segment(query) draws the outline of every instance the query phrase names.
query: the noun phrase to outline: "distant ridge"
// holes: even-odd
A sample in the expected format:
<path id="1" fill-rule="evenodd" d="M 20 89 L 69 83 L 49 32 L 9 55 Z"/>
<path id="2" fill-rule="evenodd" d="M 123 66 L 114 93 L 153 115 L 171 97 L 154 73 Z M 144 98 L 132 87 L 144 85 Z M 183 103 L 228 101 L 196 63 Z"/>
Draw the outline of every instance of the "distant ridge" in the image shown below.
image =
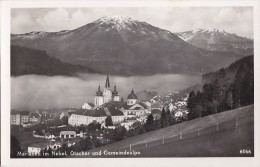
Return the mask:
<path id="1" fill-rule="evenodd" d="M 206 29 L 197 29 L 178 33 L 174 33 L 179 37 L 185 41 L 196 47 L 213 51 L 232 52 L 239 54 L 243 56 L 248 56 L 253 54 L 253 40 L 248 38 L 237 36 L 236 34 L 232 34 L 227 32 L 223 29 L 215 29 L 210 28 Z"/>

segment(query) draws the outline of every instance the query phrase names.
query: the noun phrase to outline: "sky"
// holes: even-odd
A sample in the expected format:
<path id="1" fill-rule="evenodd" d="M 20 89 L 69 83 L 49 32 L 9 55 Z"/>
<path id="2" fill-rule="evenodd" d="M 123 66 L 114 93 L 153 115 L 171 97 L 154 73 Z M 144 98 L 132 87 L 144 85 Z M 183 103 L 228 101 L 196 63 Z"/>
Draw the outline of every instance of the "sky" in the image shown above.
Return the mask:
<path id="1" fill-rule="evenodd" d="M 27 33 L 33 31 L 42 31 L 53 32 L 65 30 L 72 30 L 101 18 L 100 17 L 117 15 L 122 16 L 127 16 L 135 20 L 144 21 L 157 27 L 165 29 L 174 32 L 181 32 L 201 28 L 208 28 L 223 29 L 229 33 L 234 33 L 240 36 L 251 38 L 253 38 L 253 7 L 170 7 L 160 8 L 149 7 L 145 8 L 29 8 L 12 9 L 11 14 L 11 33 L 18 34 Z"/>

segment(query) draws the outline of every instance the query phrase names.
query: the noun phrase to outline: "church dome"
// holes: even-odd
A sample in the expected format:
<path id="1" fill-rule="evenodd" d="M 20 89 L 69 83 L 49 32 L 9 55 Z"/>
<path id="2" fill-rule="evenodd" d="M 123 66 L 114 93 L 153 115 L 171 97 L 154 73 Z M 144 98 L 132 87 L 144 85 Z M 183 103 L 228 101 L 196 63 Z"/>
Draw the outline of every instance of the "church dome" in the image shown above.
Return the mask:
<path id="1" fill-rule="evenodd" d="M 133 88 L 131 92 L 128 96 L 127 99 L 138 99 L 135 93 L 134 92 Z"/>

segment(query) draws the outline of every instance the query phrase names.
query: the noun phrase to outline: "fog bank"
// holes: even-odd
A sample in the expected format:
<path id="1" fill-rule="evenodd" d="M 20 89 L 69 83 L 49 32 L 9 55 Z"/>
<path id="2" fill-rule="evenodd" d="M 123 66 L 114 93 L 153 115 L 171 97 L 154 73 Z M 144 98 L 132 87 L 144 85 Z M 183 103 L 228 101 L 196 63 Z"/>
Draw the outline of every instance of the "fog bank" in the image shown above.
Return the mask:
<path id="1" fill-rule="evenodd" d="M 28 75 L 11 78 L 11 107 L 16 109 L 20 108 L 27 109 L 52 108 L 57 107 L 72 107 L 79 108 L 85 102 L 94 102 L 94 96 L 98 86 L 100 84 L 102 91 L 105 85 L 106 75 L 88 74 L 82 74 L 77 77 L 51 76 Z M 177 91 L 192 85 L 200 81 L 201 76 L 195 75 L 164 74 L 159 74 L 151 76 L 133 76 L 129 77 L 115 76 L 110 76 L 110 83 L 112 90 L 114 85 L 116 85 L 120 96 L 125 99 L 132 89 L 133 88 L 136 92 L 144 90 L 151 91 L 157 91 L 161 95 L 165 95 L 170 90 Z"/>

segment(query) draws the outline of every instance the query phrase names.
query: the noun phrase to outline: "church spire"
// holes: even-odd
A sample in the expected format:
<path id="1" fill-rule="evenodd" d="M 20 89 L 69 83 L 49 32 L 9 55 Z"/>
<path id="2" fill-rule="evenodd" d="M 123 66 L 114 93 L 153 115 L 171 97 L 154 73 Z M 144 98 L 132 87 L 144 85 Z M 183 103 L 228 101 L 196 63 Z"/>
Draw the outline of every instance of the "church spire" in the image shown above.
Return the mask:
<path id="1" fill-rule="evenodd" d="M 110 85 L 108 73 L 107 75 L 105 87 L 108 88 L 110 88 Z"/>

